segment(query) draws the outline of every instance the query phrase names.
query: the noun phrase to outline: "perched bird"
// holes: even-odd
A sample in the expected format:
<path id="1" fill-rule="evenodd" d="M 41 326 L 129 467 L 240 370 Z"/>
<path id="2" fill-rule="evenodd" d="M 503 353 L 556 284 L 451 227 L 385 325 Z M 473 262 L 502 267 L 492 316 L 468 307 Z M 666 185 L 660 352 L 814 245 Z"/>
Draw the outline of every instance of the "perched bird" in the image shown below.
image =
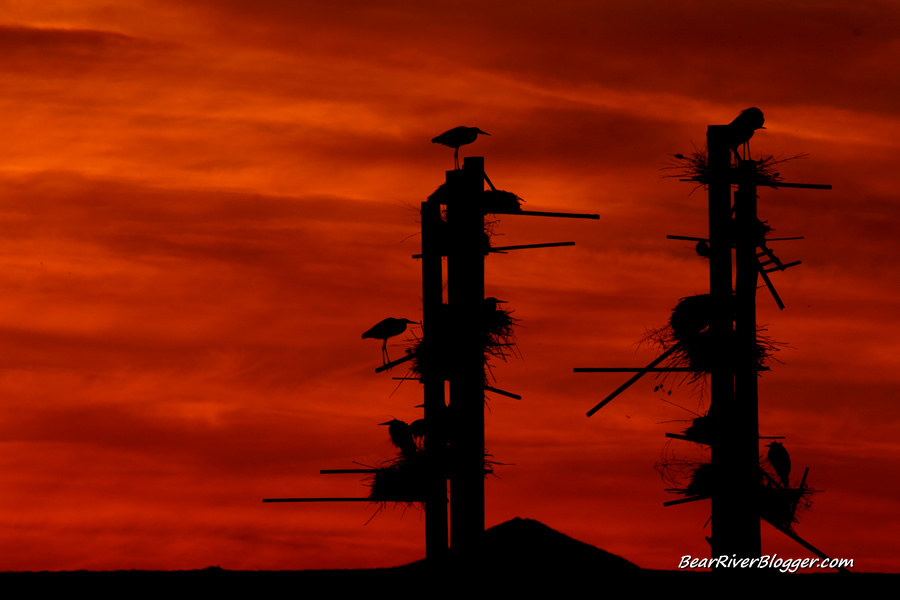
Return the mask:
<path id="1" fill-rule="evenodd" d="M 402 318 L 387 318 L 377 324 L 366 332 L 362 334 L 362 339 L 371 338 L 384 340 L 382 349 L 383 355 L 383 365 L 390 362 L 386 347 L 387 339 L 402 334 L 406 329 L 408 324 L 415 324 L 418 322 Z"/>
<path id="2" fill-rule="evenodd" d="M 695 250 L 698 255 L 705 258 L 709 258 L 710 254 L 710 250 L 708 242 L 704 241 L 698 241 L 695 247 Z"/>
<path id="3" fill-rule="evenodd" d="M 410 425 L 403 421 L 396 419 L 390 421 L 378 424 L 388 426 L 388 431 L 392 444 L 400 450 L 401 454 L 408 455 L 417 452 L 417 447 L 415 443 Z"/>
<path id="4" fill-rule="evenodd" d="M 460 146 L 472 143 L 476 140 L 478 134 L 491 135 L 475 127 L 470 127 L 460 126 L 447 131 L 440 135 L 432 139 L 432 143 L 439 143 L 455 149 L 454 159 L 455 163 L 455 169 L 459 169 L 458 153 Z"/>
<path id="5" fill-rule="evenodd" d="M 759 108 L 751 107 L 741 112 L 728 126 L 730 131 L 729 136 L 729 145 L 737 161 L 741 162 L 742 159 L 738 151 L 739 146 L 744 145 L 749 158 L 749 140 L 757 129 L 765 129 L 763 126 L 765 120 L 763 113 Z"/>
<path id="6" fill-rule="evenodd" d="M 497 305 L 507 303 L 506 301 L 500 300 L 494 297 L 488 297 L 483 299 L 483 305 L 485 312 L 489 313 L 498 310 L 499 306 Z"/>
<path id="7" fill-rule="evenodd" d="M 508 303 L 506 301 L 500 300 L 494 297 L 488 297 L 483 300 L 482 307 L 482 314 L 483 326 L 488 334 L 501 332 L 503 328 L 511 324 L 509 313 L 499 305 Z"/>
<path id="8" fill-rule="evenodd" d="M 781 480 L 783 487 L 787 488 L 789 484 L 789 475 L 791 468 L 791 463 L 789 455 L 787 451 L 781 443 L 774 441 L 767 445 L 769 449 L 767 456 L 769 462 Z"/>

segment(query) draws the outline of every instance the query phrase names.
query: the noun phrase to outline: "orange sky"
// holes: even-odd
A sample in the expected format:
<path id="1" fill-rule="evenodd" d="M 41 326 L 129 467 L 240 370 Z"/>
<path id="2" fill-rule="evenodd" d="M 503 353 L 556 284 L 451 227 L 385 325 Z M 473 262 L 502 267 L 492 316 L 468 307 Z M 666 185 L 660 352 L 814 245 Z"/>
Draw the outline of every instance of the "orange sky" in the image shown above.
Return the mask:
<path id="1" fill-rule="evenodd" d="M 779 235 L 807 237 L 776 246 L 780 258 L 804 264 L 772 278 L 788 309 L 782 312 L 761 292 L 758 318 L 785 347 L 761 382 L 761 435 L 785 435 L 797 474 L 807 465 L 818 496 L 796 531 L 831 555 L 855 559 L 857 570 L 900 572 L 900 403 L 897 272 L 900 171 L 900 10 L 894 2 L 627 3 L 447 2 L 426 10 L 417 2 L 66 1 L 0 3 L 0 112 L 4 133 L 0 159 L 0 570 L 346 568 L 397 565 L 424 556 L 424 518 L 419 510 L 387 509 L 366 524 L 376 509 L 366 504 L 263 505 L 264 496 L 364 496 L 357 478 L 319 476 L 318 469 L 377 463 L 393 456 L 382 420 L 419 418 L 420 386 L 373 373 L 380 361 L 378 343 L 359 334 L 386 316 L 420 319 L 418 207 L 452 166 L 452 151 L 429 140 L 456 125 L 475 125 L 491 133 L 461 153 L 483 155 L 492 182 L 525 198 L 528 209 L 600 213 L 600 222 L 503 218 L 501 244 L 576 241 L 576 247 L 493 255 L 487 261 L 487 294 L 507 300 L 522 323 L 518 338 L 522 359 L 494 366 L 498 387 L 523 394 L 523 401 L 493 397 L 487 415 L 487 447 L 504 466 L 487 483 L 487 525 L 527 516 L 649 568 L 675 568 L 681 555 L 706 556 L 708 503 L 662 508 L 669 496 L 652 465 L 683 446 L 666 445 L 665 431 L 681 431 L 691 414 L 663 402 L 648 377 L 589 420 L 583 414 L 627 376 L 572 373 L 572 367 L 646 365 L 657 350 L 638 344 L 648 330 L 662 326 L 679 297 L 707 291 L 707 268 L 688 242 L 666 241 L 666 234 L 705 236 L 705 193 L 663 176 L 672 154 L 703 146 L 707 124 L 725 124 L 749 105 L 764 109 L 767 129 L 753 138 L 753 153 L 810 157 L 781 165 L 787 181 L 833 184 L 834 191 L 762 190 L 759 211 Z M 807 552 L 763 523 L 764 551 L 802 558 Z M 679 386 L 666 399 L 698 411 L 704 398 L 699 388 Z"/>

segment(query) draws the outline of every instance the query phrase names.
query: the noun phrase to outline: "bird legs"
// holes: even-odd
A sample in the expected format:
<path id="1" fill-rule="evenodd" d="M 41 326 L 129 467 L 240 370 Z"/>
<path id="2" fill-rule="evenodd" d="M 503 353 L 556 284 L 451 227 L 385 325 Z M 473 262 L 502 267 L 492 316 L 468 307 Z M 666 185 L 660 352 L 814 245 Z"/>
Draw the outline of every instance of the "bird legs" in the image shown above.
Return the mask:
<path id="1" fill-rule="evenodd" d="M 383 365 L 387 365 L 390 361 L 386 346 L 387 344 L 387 340 L 386 338 L 383 342 L 382 352 L 383 354 Z"/>
<path id="2" fill-rule="evenodd" d="M 458 157 L 459 147 L 455 148 L 454 158 L 455 170 L 460 170 L 460 167 Z"/>

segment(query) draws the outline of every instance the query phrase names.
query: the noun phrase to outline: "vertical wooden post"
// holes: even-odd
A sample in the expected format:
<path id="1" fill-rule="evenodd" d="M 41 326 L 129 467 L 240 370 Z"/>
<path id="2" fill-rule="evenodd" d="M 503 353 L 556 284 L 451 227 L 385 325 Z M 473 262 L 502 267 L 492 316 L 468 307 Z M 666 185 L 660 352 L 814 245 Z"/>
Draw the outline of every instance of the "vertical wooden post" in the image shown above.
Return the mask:
<path id="1" fill-rule="evenodd" d="M 426 558 L 431 566 L 442 564 L 448 550 L 447 451 L 445 388 L 446 370 L 443 352 L 447 345 L 446 339 L 447 331 L 445 307 L 443 303 L 443 260 L 445 231 L 441 215 L 441 204 L 436 198 L 422 203 L 421 211 L 422 233 L 422 270 L 423 324 L 424 342 L 421 360 L 421 381 L 423 385 L 425 430 L 426 434 L 424 440 L 427 465 L 425 487 L 425 510 Z"/>
<path id="2" fill-rule="evenodd" d="M 480 157 L 466 157 L 462 171 L 461 193 L 447 203 L 447 220 L 450 237 L 448 252 L 448 296 L 454 342 L 447 348 L 451 354 L 450 395 L 449 413 L 452 430 L 450 436 L 451 464 L 451 497 L 450 516 L 451 546 L 458 555 L 467 560 L 478 556 L 484 528 L 484 338 L 483 324 L 484 276 L 484 216 L 481 201 L 484 184 L 484 159 Z"/>
<path id="3" fill-rule="evenodd" d="M 741 162 L 738 171 L 738 188 L 735 194 L 735 218 L 734 222 L 736 254 L 735 297 L 735 422 L 729 436 L 734 444 L 734 482 L 741 502 L 738 508 L 743 512 L 739 532 L 742 556 L 754 558 L 761 555 L 759 508 L 760 479 L 759 466 L 758 399 L 759 361 L 757 346 L 756 297 L 758 278 L 757 248 L 763 236 L 757 216 L 757 162 L 748 159 Z"/>
<path id="4" fill-rule="evenodd" d="M 714 351 L 710 379 L 710 415 L 714 429 L 712 448 L 712 467 L 714 475 L 712 502 L 712 552 L 714 556 L 735 555 L 739 558 L 760 557 L 758 490 L 757 438 L 748 441 L 748 431 L 757 427 L 755 389 L 735 392 L 735 366 L 740 358 L 746 359 L 747 354 L 739 350 L 733 325 L 736 308 L 732 282 L 732 247 L 735 242 L 735 225 L 732 219 L 730 130 L 728 126 L 709 126 L 707 134 L 710 180 L 709 187 L 710 293 L 713 309 L 710 321 L 710 333 Z M 753 317 L 753 342 L 755 347 L 755 311 Z M 748 413 L 753 410 L 752 424 L 747 422 Z M 752 462 L 747 461 L 748 449 L 753 452 Z M 747 377 L 743 376 L 740 384 L 745 385 Z M 753 399 L 752 410 L 749 403 L 750 395 Z M 753 377 L 757 375 L 754 362 Z M 741 322 L 746 325 L 746 314 Z"/>
<path id="5" fill-rule="evenodd" d="M 729 129 L 725 126 L 709 126 L 707 133 L 709 176 L 708 192 L 710 288 L 712 311 L 709 330 L 713 348 L 710 378 L 710 415 L 714 428 L 711 458 L 714 480 L 712 500 L 712 550 L 714 557 L 735 552 L 735 492 L 732 480 L 733 454 L 729 438 L 734 421 L 734 380 L 732 355 L 733 331 L 732 249 L 731 190 L 730 178 L 731 152 L 728 141 Z"/>

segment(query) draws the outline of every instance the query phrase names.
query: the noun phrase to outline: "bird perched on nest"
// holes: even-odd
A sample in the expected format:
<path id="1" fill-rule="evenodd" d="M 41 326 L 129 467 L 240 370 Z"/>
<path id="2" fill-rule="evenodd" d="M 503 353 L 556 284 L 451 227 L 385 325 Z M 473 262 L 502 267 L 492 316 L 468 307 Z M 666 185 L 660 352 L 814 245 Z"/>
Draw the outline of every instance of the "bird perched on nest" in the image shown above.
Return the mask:
<path id="1" fill-rule="evenodd" d="M 500 300 L 494 297 L 488 297 L 483 299 L 483 306 L 486 313 L 494 312 L 500 307 L 497 305 L 507 303 L 506 301 Z"/>
<path id="2" fill-rule="evenodd" d="M 765 129 L 763 126 L 765 120 L 763 113 L 759 108 L 751 107 L 743 111 L 728 125 L 729 129 L 729 146 L 738 162 L 741 162 L 742 159 L 738 151 L 739 146 L 744 145 L 749 159 L 749 140 L 757 129 Z"/>
<path id="3" fill-rule="evenodd" d="M 390 421 L 379 424 L 388 426 L 388 431 L 392 444 L 400 450 L 401 454 L 407 456 L 416 452 L 417 448 L 413 436 L 411 426 L 402 420 L 394 419 Z"/>
<path id="4" fill-rule="evenodd" d="M 460 126 L 447 131 L 432 139 L 432 143 L 438 143 L 455 149 L 454 159 L 455 163 L 455 169 L 459 169 L 458 153 L 460 146 L 472 143 L 477 139 L 478 134 L 491 135 L 475 127 Z"/>
<path id="5" fill-rule="evenodd" d="M 415 324 L 418 322 L 402 318 L 388 318 L 383 320 L 361 335 L 362 339 L 371 338 L 384 340 L 382 349 L 383 355 L 383 365 L 390 362 L 386 347 L 387 339 L 402 334 L 406 329 L 408 324 Z"/>
<path id="6" fill-rule="evenodd" d="M 788 478 L 791 468 L 791 463 L 789 455 L 787 451 L 781 443 L 774 441 L 767 445 L 769 449 L 767 456 L 768 460 L 781 480 L 783 487 L 787 488 L 789 484 Z"/>

